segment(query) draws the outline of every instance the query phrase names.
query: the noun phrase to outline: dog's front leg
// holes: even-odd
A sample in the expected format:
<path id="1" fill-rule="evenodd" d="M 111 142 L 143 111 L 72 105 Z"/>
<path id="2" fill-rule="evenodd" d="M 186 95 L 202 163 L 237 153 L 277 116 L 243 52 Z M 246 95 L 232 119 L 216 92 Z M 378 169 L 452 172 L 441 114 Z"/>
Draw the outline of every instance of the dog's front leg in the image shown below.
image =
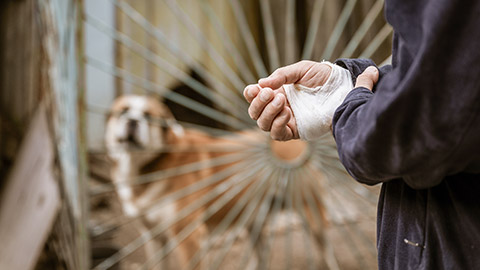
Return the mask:
<path id="1" fill-rule="evenodd" d="M 150 263 L 149 269 L 154 270 L 160 270 L 171 269 L 165 259 L 158 262 L 155 258 L 161 257 L 162 250 L 165 246 L 167 241 L 163 235 L 159 236 L 153 237 L 150 230 L 142 224 L 137 227 L 143 238 L 148 241 L 145 242 L 144 247 L 146 258 L 146 262 Z"/>

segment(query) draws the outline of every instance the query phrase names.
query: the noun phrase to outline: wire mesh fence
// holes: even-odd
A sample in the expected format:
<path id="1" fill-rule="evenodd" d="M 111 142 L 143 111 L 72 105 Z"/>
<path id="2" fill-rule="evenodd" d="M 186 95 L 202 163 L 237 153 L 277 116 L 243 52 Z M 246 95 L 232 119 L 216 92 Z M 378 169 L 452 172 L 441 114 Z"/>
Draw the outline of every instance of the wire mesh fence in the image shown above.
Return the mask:
<path id="1" fill-rule="evenodd" d="M 37 268 L 82 269 L 90 267 L 96 269 L 370 269 L 376 268 L 375 229 L 375 207 L 378 190 L 355 183 L 344 170 L 338 159 L 333 137 L 326 136 L 315 142 L 274 142 L 247 115 L 248 105 L 242 97 L 243 88 L 283 66 L 303 59 L 332 61 L 340 57 L 367 57 L 383 64 L 390 62 L 391 29 L 382 18 L 383 1 L 267 0 L 164 0 L 36 1 L 24 0 L 2 2 L 0 61 L 13 69 L 0 72 L 1 95 L 0 174 L 5 177 L 16 162 L 24 134 L 29 134 L 35 114 L 46 115 L 48 148 L 52 154 L 50 174 L 59 193 L 59 205 L 51 208 L 55 219 L 47 239 L 41 255 Z M 85 150 L 88 154 L 90 178 L 85 182 Z M 10 176 L 0 185 L 1 191 L 11 190 Z M 2 208 L 8 196 L 2 196 Z M 84 141 L 84 135 L 88 135 L 88 145 Z M 90 215 L 87 227 L 87 211 Z"/>
<path id="2" fill-rule="evenodd" d="M 358 185 L 349 177 L 338 160 L 333 139 L 329 135 L 316 142 L 273 143 L 248 117 L 246 104 L 241 95 L 244 87 L 267 75 L 277 68 L 304 59 L 332 61 L 340 57 L 366 57 L 383 64 L 389 62 L 391 28 L 382 20 L 383 1 L 289 1 L 239 1 L 235 0 L 223 1 L 128 1 L 104 0 L 102 6 L 113 14 L 103 18 L 92 1 L 84 17 L 85 28 L 112 45 L 108 57 L 87 51 L 85 58 L 87 69 L 104 74 L 112 83 L 110 98 L 132 94 L 145 95 L 160 101 L 169 108 L 186 133 L 180 140 L 159 148 L 116 149 L 104 145 L 102 128 L 97 135 L 91 134 L 90 157 L 99 166 L 91 173 L 97 178 L 91 181 L 93 242 L 103 247 L 111 247 L 111 253 L 95 262 L 95 269 L 106 269 L 120 265 L 134 269 L 162 268 L 251 269 L 376 269 L 374 226 L 377 189 Z M 89 90 L 87 107 L 91 118 L 109 120 L 116 117 L 114 108 L 99 103 L 95 93 L 103 89 Z M 122 152 L 135 161 L 148 154 L 145 164 L 135 165 L 129 160 L 127 167 L 139 168 L 120 180 L 115 176 L 121 168 L 115 154 Z M 122 196 L 121 185 L 128 185 L 132 196 Z M 156 128 L 158 117 L 147 120 L 149 128 Z M 133 214 L 126 210 L 129 199 L 136 208 Z M 164 188 L 160 186 L 184 181 L 176 187 Z M 184 162 L 168 161 L 181 156 Z M 99 172 L 110 167 L 111 175 Z M 162 189 L 147 196 L 147 190 Z M 138 202 L 148 197 L 143 204 Z"/>

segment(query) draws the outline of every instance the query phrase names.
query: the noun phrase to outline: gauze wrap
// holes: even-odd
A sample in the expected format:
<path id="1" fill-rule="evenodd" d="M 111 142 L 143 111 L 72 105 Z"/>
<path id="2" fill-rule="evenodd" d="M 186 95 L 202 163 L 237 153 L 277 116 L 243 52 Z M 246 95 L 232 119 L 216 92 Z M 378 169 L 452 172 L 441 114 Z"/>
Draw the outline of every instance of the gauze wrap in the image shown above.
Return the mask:
<path id="1" fill-rule="evenodd" d="M 332 121 L 333 115 L 338 106 L 340 106 L 346 96 L 353 88 L 352 80 L 349 71 L 329 62 L 323 62 L 331 67 L 331 74 L 323 86 L 319 86 L 312 88 L 297 84 L 289 84 L 284 86 L 287 97 L 294 114 L 300 139 L 308 141 L 317 139 L 326 133 L 330 132 L 330 128 Z"/>

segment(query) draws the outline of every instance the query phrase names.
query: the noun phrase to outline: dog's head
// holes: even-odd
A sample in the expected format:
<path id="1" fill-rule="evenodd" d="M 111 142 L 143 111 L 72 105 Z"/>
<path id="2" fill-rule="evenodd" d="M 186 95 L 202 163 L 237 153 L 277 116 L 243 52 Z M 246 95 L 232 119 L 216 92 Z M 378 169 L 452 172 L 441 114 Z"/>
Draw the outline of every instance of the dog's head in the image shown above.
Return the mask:
<path id="1" fill-rule="evenodd" d="M 169 109 L 163 104 L 156 99 L 152 97 L 133 95 L 126 95 L 120 97 L 115 100 L 112 106 L 107 120 L 105 137 L 107 149 L 112 153 L 129 151 L 127 152 L 158 150 L 162 149 L 168 142 L 172 136 L 181 136 L 184 130 L 177 123 Z"/>

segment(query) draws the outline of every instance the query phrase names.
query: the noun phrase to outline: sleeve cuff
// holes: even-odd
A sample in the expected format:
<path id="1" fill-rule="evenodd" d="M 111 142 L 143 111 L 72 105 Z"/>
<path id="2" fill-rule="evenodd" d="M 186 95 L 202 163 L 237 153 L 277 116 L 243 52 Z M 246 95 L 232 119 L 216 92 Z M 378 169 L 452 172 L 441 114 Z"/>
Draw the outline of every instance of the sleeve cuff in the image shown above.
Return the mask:
<path id="1" fill-rule="evenodd" d="M 351 114 L 352 114 L 354 110 L 368 101 L 374 94 L 368 89 L 364 87 L 358 87 L 351 90 L 345 98 L 340 106 L 336 110 L 333 116 L 332 123 L 332 128 L 334 139 L 336 136 L 336 131 L 337 123 L 344 121 Z M 339 122 L 340 118 L 345 119 L 340 121 Z"/>

